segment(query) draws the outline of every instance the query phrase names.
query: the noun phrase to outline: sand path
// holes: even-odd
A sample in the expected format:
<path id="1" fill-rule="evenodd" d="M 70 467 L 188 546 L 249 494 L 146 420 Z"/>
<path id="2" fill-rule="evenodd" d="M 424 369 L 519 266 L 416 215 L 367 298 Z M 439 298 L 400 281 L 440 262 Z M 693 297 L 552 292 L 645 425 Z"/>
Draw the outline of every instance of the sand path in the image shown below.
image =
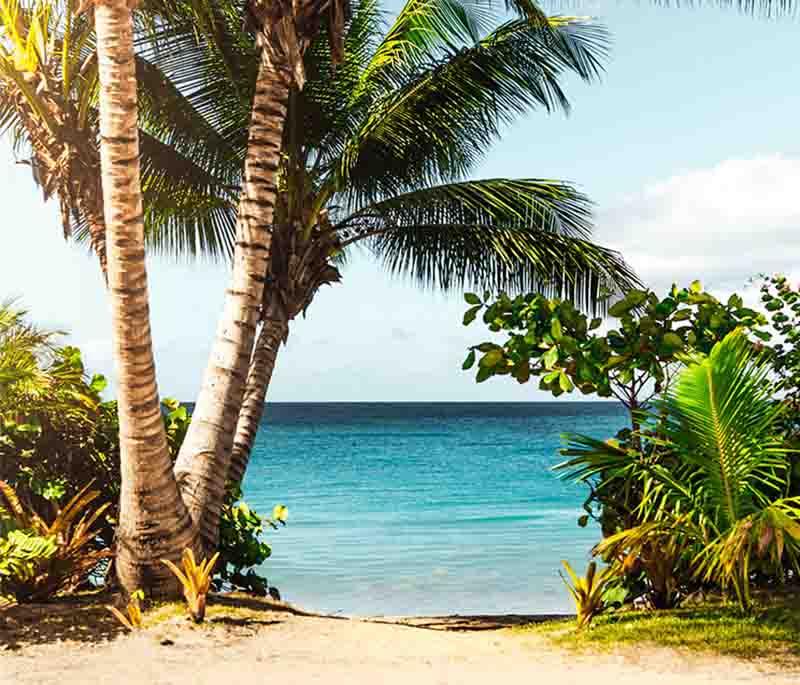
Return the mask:
<path id="1" fill-rule="evenodd" d="M 136 635 L 126 635 L 103 643 L 65 642 L 26 646 L 20 650 L 0 652 L 0 682 L 4 685 L 256 685 L 262 683 L 309 685 L 320 683 L 407 685 L 562 685 L 566 684 L 595 685 L 698 685 L 702 683 L 762 683 L 766 685 L 800 684 L 800 673 L 788 673 L 765 664 L 751 664 L 723 658 L 679 654 L 671 650 L 642 649 L 617 656 L 576 656 L 551 648 L 534 636 L 516 631 L 448 632 L 394 624 L 300 616 L 277 612 L 256 623 L 239 623 L 234 619 L 212 629 L 189 630 L 170 624 Z"/>

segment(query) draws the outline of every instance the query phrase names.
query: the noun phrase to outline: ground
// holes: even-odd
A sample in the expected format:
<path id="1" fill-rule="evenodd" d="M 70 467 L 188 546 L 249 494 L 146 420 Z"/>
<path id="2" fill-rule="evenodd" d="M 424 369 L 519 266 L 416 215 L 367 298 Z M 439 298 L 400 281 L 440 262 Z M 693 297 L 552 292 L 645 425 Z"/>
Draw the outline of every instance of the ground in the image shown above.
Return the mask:
<path id="1" fill-rule="evenodd" d="M 654 681 L 666 685 L 697 685 L 708 683 L 754 683 L 776 685 L 800 684 L 800 671 L 787 661 L 776 665 L 772 660 L 749 660 L 640 645 L 602 654 L 566 652 L 535 631 L 511 627 L 531 621 L 529 616 L 420 619 L 397 622 L 390 619 L 355 620 L 311 615 L 288 606 L 252 600 L 217 599 L 204 626 L 190 626 L 174 607 L 164 607 L 149 613 L 149 627 L 135 634 L 124 634 L 101 605 L 76 602 L 9 610 L 0 617 L 0 682 L 4 685 L 83 685 L 87 683 L 122 685 L 210 685 L 273 682 L 283 685 L 323 683 L 355 683 L 397 685 L 485 685 L 491 683 L 538 685 L 556 684 L 631 685 Z"/>

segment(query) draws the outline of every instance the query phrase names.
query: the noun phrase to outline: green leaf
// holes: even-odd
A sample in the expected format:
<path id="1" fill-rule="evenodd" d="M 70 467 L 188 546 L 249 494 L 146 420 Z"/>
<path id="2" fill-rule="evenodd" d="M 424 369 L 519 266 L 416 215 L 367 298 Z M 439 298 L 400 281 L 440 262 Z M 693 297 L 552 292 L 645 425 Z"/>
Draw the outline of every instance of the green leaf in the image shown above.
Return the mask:
<path id="1" fill-rule="evenodd" d="M 475 319 L 481 307 L 480 305 L 468 309 L 463 318 L 463 325 L 468 325 L 472 323 Z"/>
<path id="2" fill-rule="evenodd" d="M 550 370 L 557 363 L 558 359 L 558 349 L 555 347 L 551 347 L 542 357 L 542 359 L 545 369 Z"/>
<path id="3" fill-rule="evenodd" d="M 691 293 L 695 294 L 699 294 L 702 290 L 702 285 L 700 281 L 698 280 L 694 280 L 691 284 L 689 289 Z"/>
<path id="4" fill-rule="evenodd" d="M 679 335 L 673 332 L 666 332 L 663 338 L 663 343 L 669 348 L 673 351 L 676 351 L 683 348 L 684 344 L 683 341 Z"/>
<path id="5" fill-rule="evenodd" d="M 490 369 L 496 366 L 499 362 L 503 360 L 504 356 L 502 349 L 496 348 L 485 354 L 481 359 L 479 363 L 480 367 Z"/>
<path id="6" fill-rule="evenodd" d="M 555 341 L 559 341 L 562 336 L 562 326 L 560 320 L 556 318 L 554 318 L 551 323 L 551 335 Z"/>
<path id="7" fill-rule="evenodd" d="M 465 293 L 464 298 L 467 304 L 474 305 L 481 305 L 482 303 L 480 299 L 477 294 L 471 293 Z"/>
<path id="8" fill-rule="evenodd" d="M 600 318 L 593 318 L 590 323 L 589 330 L 594 330 L 598 328 L 599 328 L 602 323 L 602 319 Z"/>
<path id="9" fill-rule="evenodd" d="M 610 315 L 616 318 L 620 318 L 629 312 L 632 307 L 627 301 L 623 299 L 611 306 L 608 311 L 609 315 Z"/>
<path id="10" fill-rule="evenodd" d="M 559 386 L 564 392 L 568 392 L 572 390 L 574 386 L 572 382 L 564 371 L 561 371 L 559 377 Z"/>
<path id="11" fill-rule="evenodd" d="M 476 382 L 481 383 L 485 381 L 493 375 L 492 369 L 488 367 L 480 367 L 476 376 Z"/>
<path id="12" fill-rule="evenodd" d="M 475 362 L 475 351 L 471 350 L 468 354 L 462 365 L 462 369 L 465 370 L 471 369 Z"/>

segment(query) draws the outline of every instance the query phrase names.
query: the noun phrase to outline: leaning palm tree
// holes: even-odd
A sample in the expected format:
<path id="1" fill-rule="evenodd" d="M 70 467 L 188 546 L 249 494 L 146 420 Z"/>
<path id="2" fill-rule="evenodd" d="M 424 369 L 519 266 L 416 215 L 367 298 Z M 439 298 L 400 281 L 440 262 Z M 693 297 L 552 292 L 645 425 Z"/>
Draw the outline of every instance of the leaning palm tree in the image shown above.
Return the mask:
<path id="1" fill-rule="evenodd" d="M 671 469 L 655 464 L 646 469 L 651 485 L 641 507 L 644 523 L 606 538 L 595 551 L 615 557 L 635 556 L 650 545 L 678 541 L 680 549 L 687 555 L 695 576 L 706 582 L 716 583 L 735 597 L 744 610 L 751 606 L 750 577 L 757 564 L 781 573 L 786 562 L 800 570 L 800 498 L 786 497 L 789 479 L 789 452 L 777 425 L 785 406 L 774 398 L 778 387 L 771 381 L 769 360 L 755 352 L 744 332 L 737 329 L 716 345 L 707 358 L 699 358 L 682 371 L 660 408 L 667 444 L 678 462 Z"/>
<path id="2" fill-rule="evenodd" d="M 284 133 L 269 264 L 265 270 L 266 288 L 259 312 L 261 330 L 250 361 L 247 389 L 238 418 L 229 478 L 240 480 L 261 415 L 265 395 L 280 343 L 287 337 L 290 321 L 307 308 L 320 286 L 340 280 L 337 265 L 356 248 L 364 247 L 395 272 L 408 272 L 424 283 L 450 290 L 468 284 L 491 288 L 533 288 L 571 296 L 586 306 L 596 305 L 604 287 L 627 287 L 635 280 L 618 256 L 589 242 L 590 208 L 588 200 L 568 184 L 540 179 L 464 180 L 496 138 L 503 124 L 529 109 L 568 110 L 569 104 L 558 80 L 569 71 L 590 82 L 600 74 L 607 44 L 606 32 L 586 21 L 566 18 L 501 20 L 494 14 L 450 0 L 410 0 L 387 32 L 375 0 L 361 1 L 348 24 L 343 61 L 335 66 L 329 39 L 322 37 L 305 53 L 305 89 L 293 89 L 288 100 L 288 123 Z M 231 145 L 246 151 L 250 92 L 259 56 L 241 49 L 234 26 L 227 51 L 188 59 L 176 49 L 153 51 L 151 60 L 169 74 L 180 74 L 197 94 L 195 108 L 212 113 Z M 176 244 L 167 231 L 153 234 L 163 244 Z M 217 476 L 214 486 L 218 502 L 225 482 Z M 196 64 L 203 67 L 206 76 L 196 74 Z"/>
<path id="3" fill-rule="evenodd" d="M 591 82 L 600 72 L 606 44 L 606 33 L 586 21 L 555 17 L 546 26 L 520 18 L 493 25 L 486 15 L 459 15 L 455 4 L 434 7 L 411 0 L 384 35 L 376 2 L 361 2 L 348 33 L 345 62 L 334 70 L 322 39 L 307 58 L 307 88 L 290 99 L 278 208 L 260 332 L 252 358 L 245 397 L 237 426 L 228 478 L 237 483 L 243 477 L 262 415 L 265 397 L 281 342 L 287 337 L 291 320 L 307 309 L 320 286 L 341 280 L 337 264 L 362 247 L 394 273 L 406 273 L 421 284 L 447 290 L 463 288 L 536 290 L 570 297 L 583 306 L 595 306 L 605 289 L 631 287 L 636 280 L 617 254 L 590 243 L 590 202 L 568 184 L 540 179 L 464 179 L 496 137 L 503 122 L 532 107 L 569 110 L 558 80 L 568 70 Z M 447 31 L 413 42 L 412 37 L 446 18 Z"/>
<path id="4" fill-rule="evenodd" d="M 219 41 L 219 27 L 235 25 L 233 45 L 240 45 L 243 22 L 248 36 L 254 38 L 256 75 L 248 115 L 241 128 L 247 132 L 241 185 L 232 273 L 216 335 L 197 401 L 193 420 L 176 462 L 176 472 L 191 516 L 208 548 L 216 544 L 216 529 L 205 521 L 209 507 L 219 513 L 218 481 L 226 469 L 256 331 L 258 312 L 263 295 L 265 273 L 269 259 L 281 144 L 289 92 L 292 87 L 302 88 L 304 81 L 302 54 L 326 20 L 330 28 L 335 59 L 339 56 L 340 32 L 347 10 L 347 0 L 302 0 L 295 2 L 280 0 L 249 0 L 243 3 L 185 3 L 184 23 L 174 21 L 181 11 L 173 11 L 173 23 L 161 36 L 204 34 L 216 55 L 224 55 L 226 46 Z"/>

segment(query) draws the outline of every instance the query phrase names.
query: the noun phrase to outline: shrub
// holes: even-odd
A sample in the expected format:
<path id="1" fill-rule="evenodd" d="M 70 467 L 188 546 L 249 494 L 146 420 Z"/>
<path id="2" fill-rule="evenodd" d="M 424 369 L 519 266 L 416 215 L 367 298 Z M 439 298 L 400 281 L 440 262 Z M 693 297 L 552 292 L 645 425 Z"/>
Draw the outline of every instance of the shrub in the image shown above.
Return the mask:
<path id="1" fill-rule="evenodd" d="M 288 515 L 287 507 L 280 505 L 275 506 L 271 518 L 262 516 L 248 506 L 246 502 L 240 501 L 238 488 L 229 489 L 227 501 L 222 513 L 220 525 L 220 561 L 215 582 L 216 589 L 237 589 L 261 596 L 266 596 L 271 591 L 267 578 L 256 572 L 254 567 L 258 566 L 271 556 L 272 551 L 270 545 L 261 538 L 267 528 L 277 529 L 279 525 L 285 525 Z M 272 594 L 276 593 L 273 587 Z"/>
<path id="2" fill-rule="evenodd" d="M 11 595 L 19 602 L 45 600 L 61 592 L 69 592 L 81 586 L 100 563 L 112 555 L 111 551 L 98 545 L 98 531 L 94 524 L 104 515 L 107 505 L 103 505 L 90 512 L 89 507 L 99 496 L 98 492 L 85 487 L 63 507 L 49 524 L 35 512 L 26 508 L 9 485 L 0 480 L 0 492 L 6 504 L 0 508 L 0 529 L 3 533 L 3 539 L 17 561 L 9 564 L 1 581 L 0 594 Z"/>

